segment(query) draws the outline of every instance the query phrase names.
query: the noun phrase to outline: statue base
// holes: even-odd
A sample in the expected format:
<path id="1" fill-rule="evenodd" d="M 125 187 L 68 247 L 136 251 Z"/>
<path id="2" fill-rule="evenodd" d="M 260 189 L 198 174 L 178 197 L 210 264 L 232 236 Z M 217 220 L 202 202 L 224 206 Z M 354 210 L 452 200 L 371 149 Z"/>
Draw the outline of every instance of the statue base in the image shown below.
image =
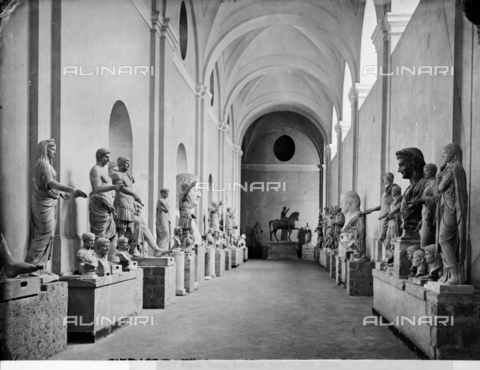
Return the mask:
<path id="1" fill-rule="evenodd" d="M 414 235 L 414 236 L 405 237 L 405 236 L 397 238 L 394 244 L 395 245 L 394 256 L 393 276 L 399 279 L 403 279 L 407 278 L 410 273 L 411 261 L 408 259 L 407 248 L 411 246 L 416 245 L 420 246 L 420 240 L 418 236 Z"/>
<path id="2" fill-rule="evenodd" d="M 288 241 L 270 241 L 268 245 L 268 260 L 298 260 L 297 253 L 297 246 L 296 242 Z"/>
<path id="3" fill-rule="evenodd" d="M 337 251 L 326 251 L 327 255 L 327 259 L 329 260 L 328 265 L 329 263 L 329 274 L 330 278 L 335 279 L 336 279 L 336 263 Z"/>
<path id="4" fill-rule="evenodd" d="M 68 315 L 67 336 L 68 342 L 77 343 L 93 343 L 125 325 L 134 322 L 134 318 L 126 320 L 129 316 L 135 316 L 141 312 L 143 305 L 143 281 L 144 277 L 142 268 L 137 270 L 108 276 L 89 279 L 80 279 L 74 275 L 61 277 L 61 280 L 68 283 Z"/>
<path id="5" fill-rule="evenodd" d="M 205 262 L 204 268 L 205 272 L 205 280 L 209 280 L 216 277 L 215 270 L 215 248 L 213 247 L 206 247 Z"/>
<path id="6" fill-rule="evenodd" d="M 195 247 L 195 255 L 196 253 L 195 260 L 195 272 L 196 270 L 195 283 L 197 290 L 200 286 L 200 282 L 205 280 L 205 268 L 204 270 L 205 262 L 205 252 L 206 254 L 205 246 L 201 245 L 199 245 Z"/>
<path id="7" fill-rule="evenodd" d="M 227 248 L 231 251 L 231 267 L 235 268 L 239 266 L 241 257 L 240 253 L 240 249 L 239 249 L 235 247 L 231 247 Z"/>
<path id="8" fill-rule="evenodd" d="M 195 285 L 195 278 L 196 274 L 195 267 L 195 253 L 193 252 L 185 252 L 184 269 L 184 287 L 187 294 L 192 293 L 196 290 Z"/>
<path id="9" fill-rule="evenodd" d="M 331 252 L 329 251 L 323 250 L 319 250 L 319 254 L 318 252 L 319 258 L 319 265 L 323 268 L 328 272 L 330 271 L 330 256 Z"/>
<path id="10" fill-rule="evenodd" d="M 302 248 L 302 259 L 311 260 L 315 260 L 315 247 L 310 245 L 305 244 Z"/>
<path id="11" fill-rule="evenodd" d="M 383 326 L 391 325 L 431 359 L 444 360 L 480 360 L 480 316 L 477 311 L 480 304 L 480 294 L 442 294 L 417 285 L 410 281 L 396 278 L 378 270 L 373 271 L 374 286 L 373 309 L 389 323 Z"/>
<path id="12" fill-rule="evenodd" d="M 152 266 L 163 267 L 170 266 L 174 265 L 174 258 L 172 257 L 143 257 L 135 260 L 137 261 L 139 267 L 145 267 L 143 266 L 154 267 Z"/>
<path id="13" fill-rule="evenodd" d="M 164 309 L 175 303 L 176 289 L 176 264 L 166 266 L 146 266 L 139 269 L 144 271 L 143 280 L 143 308 L 148 309 Z"/>
<path id="14" fill-rule="evenodd" d="M 247 247 L 243 247 L 243 260 L 244 262 L 248 261 L 248 249 Z"/>
<path id="15" fill-rule="evenodd" d="M 337 255 L 337 277 L 336 281 L 338 285 L 343 285 L 347 290 L 347 294 L 351 296 L 373 296 L 373 284 L 372 271 L 374 268 L 374 262 L 365 260 L 354 261 L 350 259 L 347 252 L 347 257 L 344 258 Z"/>
<path id="16" fill-rule="evenodd" d="M 68 287 L 65 282 L 54 282 L 42 285 L 40 277 L 31 278 L 24 278 L 4 279 L 0 280 L 0 360 L 44 360 L 66 349 L 67 343 L 67 328 L 62 320 L 67 317 Z"/>
<path id="17" fill-rule="evenodd" d="M 182 296 L 186 295 L 185 284 L 185 252 L 179 248 L 175 248 L 171 254 L 175 260 L 176 270 L 176 296 Z"/>
<path id="18" fill-rule="evenodd" d="M 377 262 L 382 262 L 385 257 L 384 253 L 383 242 L 379 239 L 375 239 L 373 243 L 373 247 L 372 260 L 376 261 Z"/>
<path id="19" fill-rule="evenodd" d="M 424 286 L 425 288 L 430 290 L 438 294 L 461 295 L 470 295 L 474 294 L 474 287 L 471 285 L 448 285 L 444 283 L 436 281 L 428 281 Z"/>
<path id="20" fill-rule="evenodd" d="M 224 275 L 225 271 L 225 254 L 224 250 L 216 249 L 215 254 L 215 275 L 219 277 Z"/>
<path id="21" fill-rule="evenodd" d="M 386 267 L 386 263 L 384 262 L 377 262 L 379 261 L 375 262 L 375 269 L 383 271 L 385 271 Z"/>
<path id="22" fill-rule="evenodd" d="M 230 270 L 231 268 L 231 257 L 232 253 L 228 248 L 223 250 L 225 254 L 225 270 Z"/>

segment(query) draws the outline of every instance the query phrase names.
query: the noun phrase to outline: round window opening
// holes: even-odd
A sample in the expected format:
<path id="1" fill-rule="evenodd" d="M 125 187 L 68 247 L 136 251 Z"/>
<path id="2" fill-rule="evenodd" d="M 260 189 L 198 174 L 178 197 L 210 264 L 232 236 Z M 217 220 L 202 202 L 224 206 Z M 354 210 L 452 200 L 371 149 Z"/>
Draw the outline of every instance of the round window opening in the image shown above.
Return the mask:
<path id="1" fill-rule="evenodd" d="M 293 157 L 295 153 L 295 144 L 293 140 L 290 136 L 284 135 L 277 139 L 274 145 L 274 153 L 277 159 L 283 162 L 289 161 Z"/>
<path id="2" fill-rule="evenodd" d="M 188 39 L 188 27 L 187 12 L 185 4 L 185 2 L 182 2 L 180 10 L 180 24 L 179 31 L 180 46 L 181 56 L 184 61 L 186 56 L 187 51 Z"/>

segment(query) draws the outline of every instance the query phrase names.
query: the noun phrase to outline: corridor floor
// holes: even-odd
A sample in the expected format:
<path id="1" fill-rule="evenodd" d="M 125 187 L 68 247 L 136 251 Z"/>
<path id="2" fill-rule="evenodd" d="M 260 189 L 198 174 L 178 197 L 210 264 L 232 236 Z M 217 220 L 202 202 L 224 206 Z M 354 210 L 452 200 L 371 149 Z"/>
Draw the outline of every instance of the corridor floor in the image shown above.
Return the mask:
<path id="1" fill-rule="evenodd" d="M 228 271 L 222 276 L 209 281 L 202 282 L 198 291 L 183 297 L 176 297 L 176 304 L 164 310 L 143 310 L 142 315 L 152 316 L 154 325 L 125 327 L 95 344 L 81 344 L 69 345 L 65 351 L 51 358 L 55 360 L 158 359 L 389 359 L 416 359 L 415 355 L 385 327 L 362 326 L 363 318 L 371 314 L 372 297 L 349 297 L 344 288 L 337 286 L 324 270 L 312 261 L 284 261 L 250 260 L 235 269 Z"/>

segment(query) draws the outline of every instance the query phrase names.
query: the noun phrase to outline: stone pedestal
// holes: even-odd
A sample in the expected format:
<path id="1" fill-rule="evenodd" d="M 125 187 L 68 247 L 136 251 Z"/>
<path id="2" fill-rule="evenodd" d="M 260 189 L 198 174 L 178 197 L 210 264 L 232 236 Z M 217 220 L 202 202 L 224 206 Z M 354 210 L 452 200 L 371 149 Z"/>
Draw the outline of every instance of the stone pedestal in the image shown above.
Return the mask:
<path id="1" fill-rule="evenodd" d="M 385 257 L 383 247 L 383 242 L 379 239 L 375 239 L 373 243 L 372 259 L 373 259 L 377 262 L 378 262 L 382 261 Z"/>
<path id="2" fill-rule="evenodd" d="M 330 257 L 331 251 L 319 250 L 318 254 L 319 256 L 319 265 L 327 271 L 330 271 Z"/>
<path id="3" fill-rule="evenodd" d="M 240 262 L 239 262 L 241 257 L 240 255 L 240 251 L 238 248 L 232 247 L 227 248 L 231 251 L 231 267 L 235 267 L 234 268 L 239 266 Z"/>
<path id="4" fill-rule="evenodd" d="M 314 253 L 315 249 L 315 247 L 310 245 L 303 245 L 302 250 L 302 259 L 313 260 L 315 259 Z"/>
<path id="5" fill-rule="evenodd" d="M 244 262 L 248 261 L 248 249 L 247 247 L 243 247 L 243 258 Z"/>
<path id="6" fill-rule="evenodd" d="M 401 237 L 397 238 L 395 242 L 394 259 L 394 263 L 393 276 L 402 279 L 407 278 L 410 273 L 411 263 L 408 259 L 407 248 L 410 246 L 416 245 L 420 246 L 420 240 L 418 236 L 411 236 L 407 237 Z"/>
<path id="7" fill-rule="evenodd" d="M 185 286 L 185 252 L 177 248 L 171 254 L 175 260 L 176 268 L 176 295 L 181 296 L 186 295 Z"/>
<path id="8" fill-rule="evenodd" d="M 328 263 L 330 268 L 329 273 L 330 278 L 335 279 L 336 279 L 336 262 L 337 252 L 335 251 L 331 251 L 327 253 L 327 258 L 329 261 Z"/>
<path id="9" fill-rule="evenodd" d="M 373 308 L 431 359 L 446 360 L 480 360 L 480 294 L 440 294 L 402 279 L 398 279 L 379 270 L 373 270 L 374 284 Z"/>
<path id="10" fill-rule="evenodd" d="M 139 267 L 143 267 L 146 266 L 151 267 L 155 266 L 160 267 L 170 266 L 173 265 L 174 258 L 172 257 L 145 257 L 136 260 L 138 264 Z"/>
<path id="11" fill-rule="evenodd" d="M 286 260 L 297 259 L 297 246 L 296 242 L 286 241 L 280 241 L 278 242 L 274 241 L 270 241 L 268 245 L 268 259 L 275 260 Z"/>
<path id="12" fill-rule="evenodd" d="M 141 312 L 143 305 L 143 269 L 139 269 L 109 276 L 89 279 L 79 279 L 74 275 L 61 277 L 61 280 L 68 283 L 68 317 L 67 334 L 69 342 L 92 343 L 110 334 L 115 330 L 121 327 L 135 322 L 135 318 L 128 318 Z"/>
<path id="13" fill-rule="evenodd" d="M 195 261 L 196 263 L 195 270 L 196 268 L 196 273 L 195 284 L 197 289 L 199 288 L 200 282 L 205 280 L 205 255 L 206 251 L 204 245 L 200 245 L 195 248 L 196 257 Z"/>
<path id="14" fill-rule="evenodd" d="M 185 252 L 184 269 L 184 285 L 186 293 L 193 293 L 195 290 L 195 281 L 196 273 L 195 269 L 196 257 L 194 252 Z"/>
<path id="15" fill-rule="evenodd" d="M 165 266 L 143 267 L 144 274 L 143 283 L 143 308 L 148 309 L 157 309 L 159 308 L 164 309 L 175 303 L 176 289 L 176 265 L 172 262 L 171 266 Z"/>
<path id="16" fill-rule="evenodd" d="M 239 265 L 244 263 L 243 250 L 241 247 L 240 248 L 236 248 L 238 252 L 238 258 L 237 260 Z"/>
<path id="17" fill-rule="evenodd" d="M 225 271 L 225 253 L 223 250 L 217 249 L 215 251 L 215 273 L 217 277 L 224 275 Z"/>
<path id="18" fill-rule="evenodd" d="M 64 350 L 67 345 L 67 328 L 64 324 L 64 319 L 67 315 L 68 289 L 67 282 L 54 282 L 42 285 L 40 278 L 23 278 L 0 280 L 0 360 L 44 360 Z"/>
<path id="19" fill-rule="evenodd" d="M 355 296 L 373 296 L 373 284 L 372 271 L 374 268 L 374 262 L 365 260 L 357 261 L 350 260 L 349 256 L 345 257 L 337 256 L 337 265 L 336 263 L 337 272 L 336 281 L 338 285 L 343 285 L 347 290 L 348 295 Z"/>
<path id="20" fill-rule="evenodd" d="M 208 280 L 216 277 L 215 270 L 215 248 L 213 247 L 206 247 L 205 260 L 204 271 L 205 269 L 205 280 Z"/>
<path id="21" fill-rule="evenodd" d="M 230 270 L 231 268 L 231 258 L 232 253 L 230 249 L 224 249 L 225 257 L 225 270 Z"/>

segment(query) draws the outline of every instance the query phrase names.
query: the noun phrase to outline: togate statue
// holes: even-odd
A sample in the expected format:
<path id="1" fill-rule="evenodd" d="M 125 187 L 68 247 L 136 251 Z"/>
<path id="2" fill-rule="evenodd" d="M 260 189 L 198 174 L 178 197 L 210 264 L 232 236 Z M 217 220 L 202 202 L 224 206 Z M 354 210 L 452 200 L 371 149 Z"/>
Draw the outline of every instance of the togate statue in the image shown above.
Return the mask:
<path id="1" fill-rule="evenodd" d="M 293 230 L 299 230 L 295 226 L 295 221 L 299 221 L 299 212 L 293 212 L 287 219 L 281 220 L 270 220 L 269 222 L 270 236 L 270 240 L 273 240 L 272 235 L 276 237 L 274 238 L 278 241 L 276 234 L 277 230 L 285 230 L 287 234 L 286 239 L 281 239 L 290 241 L 290 235 Z"/>

